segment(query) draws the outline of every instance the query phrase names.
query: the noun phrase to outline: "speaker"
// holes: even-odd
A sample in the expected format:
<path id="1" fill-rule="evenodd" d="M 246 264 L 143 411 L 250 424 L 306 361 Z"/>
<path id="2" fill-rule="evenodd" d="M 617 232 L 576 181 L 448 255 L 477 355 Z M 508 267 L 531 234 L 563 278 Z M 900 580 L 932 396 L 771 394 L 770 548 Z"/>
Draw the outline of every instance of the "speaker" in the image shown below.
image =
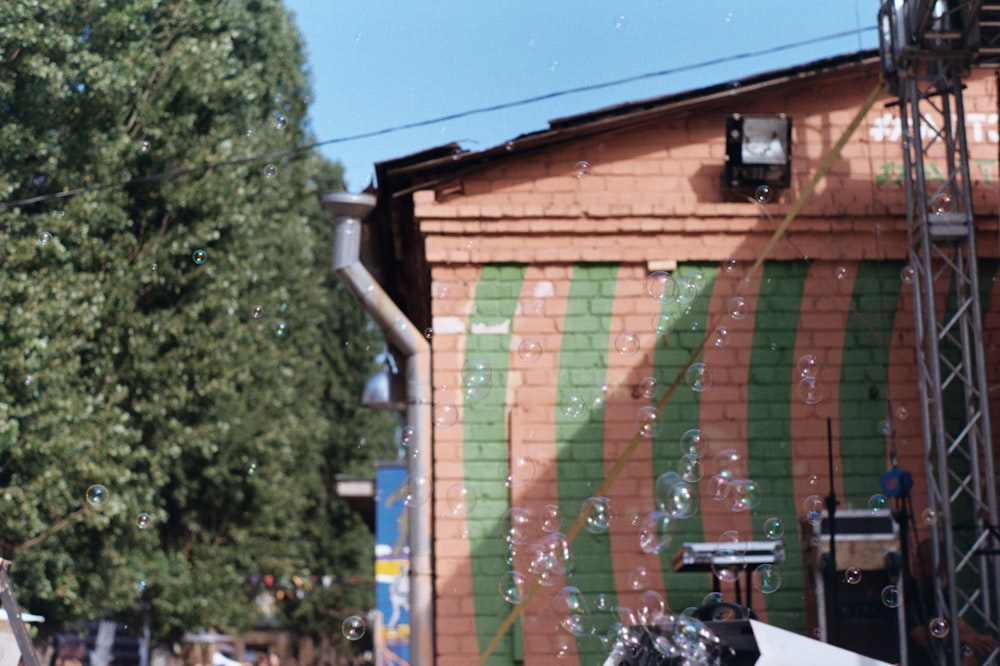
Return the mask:
<path id="1" fill-rule="evenodd" d="M 886 586 L 897 583 L 899 571 L 899 543 L 897 526 L 887 511 L 874 514 L 870 511 L 838 511 L 835 517 L 836 569 L 831 575 L 827 573 L 830 562 L 830 519 L 825 513 L 818 523 L 803 521 L 803 557 L 807 599 L 807 621 L 816 639 L 873 658 L 893 663 L 901 662 L 901 643 L 906 637 L 902 602 L 895 608 L 887 607 L 882 600 L 882 591 Z M 896 587 L 901 598 L 901 585 Z"/>

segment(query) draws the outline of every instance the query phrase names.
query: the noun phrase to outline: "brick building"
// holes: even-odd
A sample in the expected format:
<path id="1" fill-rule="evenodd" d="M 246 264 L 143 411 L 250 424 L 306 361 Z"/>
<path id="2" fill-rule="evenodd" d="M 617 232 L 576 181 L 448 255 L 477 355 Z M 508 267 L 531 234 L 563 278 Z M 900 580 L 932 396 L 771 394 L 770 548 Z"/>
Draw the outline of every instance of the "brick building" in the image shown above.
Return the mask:
<path id="1" fill-rule="evenodd" d="M 550 128 L 480 152 L 462 152 L 453 144 L 377 165 L 377 208 L 366 222 L 365 261 L 407 317 L 430 337 L 433 357 L 433 535 L 435 662 L 442 665 L 600 663 L 606 647 L 592 635 L 577 637 L 560 627 L 560 591 L 574 585 L 587 598 L 595 619 L 602 603 L 640 610 L 661 598 L 675 612 L 700 604 L 713 585 L 709 574 L 675 572 L 670 558 L 682 542 L 714 542 L 728 530 L 762 541 L 765 519 L 780 518 L 787 552 L 778 591 L 753 597 L 756 614 L 773 624 L 811 635 L 816 623 L 802 541 L 803 501 L 827 493 L 827 419 L 832 423 L 835 491 L 843 507 L 866 508 L 893 449 L 916 480 L 912 504 L 918 514 L 927 506 L 915 365 L 913 298 L 906 272 L 907 244 L 900 123 L 887 95 L 871 109 L 785 233 L 770 243 L 787 212 L 880 80 L 877 54 L 862 52 L 722 85 L 551 121 Z M 997 84 L 993 75 L 980 71 L 969 78 L 965 98 L 975 210 L 983 237 L 978 245 L 990 383 L 999 383 L 1000 289 L 993 289 L 998 268 Z M 726 117 L 735 114 L 786 114 L 793 119 L 790 186 L 761 203 L 751 190 L 725 187 Z M 643 518 L 657 507 L 657 479 L 671 470 L 698 474 L 682 456 L 682 436 L 701 431 L 700 482 L 692 484 L 696 511 L 670 521 L 668 549 L 640 547 Z M 536 557 L 554 528 L 572 536 L 572 573 Z M 753 480 L 719 502 L 712 478 L 728 464 L 733 478 Z M 504 623 L 513 608 L 502 596 L 516 570 L 525 610 L 509 627 Z M 573 524 L 586 500 L 604 497 L 589 520 Z M 950 282 L 946 272 L 940 282 L 941 305 L 946 308 Z M 518 531 L 513 552 L 505 536 L 512 521 Z M 735 584 L 721 585 L 723 597 L 733 599 Z"/>

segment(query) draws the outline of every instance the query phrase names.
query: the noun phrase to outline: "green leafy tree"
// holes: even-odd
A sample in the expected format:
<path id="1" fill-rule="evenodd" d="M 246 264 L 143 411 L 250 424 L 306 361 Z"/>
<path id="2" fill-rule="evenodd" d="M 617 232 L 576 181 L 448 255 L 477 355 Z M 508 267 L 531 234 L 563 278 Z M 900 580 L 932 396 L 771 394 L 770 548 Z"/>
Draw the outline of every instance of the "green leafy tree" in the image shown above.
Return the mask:
<path id="1" fill-rule="evenodd" d="M 308 93 L 299 36 L 278 0 L 80 2 L 11 0 L 5 3 L 0 28 L 0 203 L 0 295 L 0 555 L 13 561 L 12 576 L 22 604 L 49 617 L 49 629 L 82 617 L 133 612 L 148 601 L 155 628 L 162 636 L 209 625 L 235 631 L 255 621 L 255 577 L 269 574 L 311 581 L 321 575 L 370 575 L 371 539 L 335 495 L 332 479 L 339 471 L 371 471 L 372 460 L 391 454 L 391 421 L 358 408 L 357 400 L 379 344 L 376 332 L 328 270 L 330 219 L 319 203 L 320 192 L 340 185 L 340 170 L 303 148 L 311 139 L 304 124 Z M 288 609 L 300 627 L 319 630 L 331 627 L 336 609 L 366 603 L 355 591 L 330 589 Z M 101 503 L 88 503 L 88 487 L 105 487 Z"/>

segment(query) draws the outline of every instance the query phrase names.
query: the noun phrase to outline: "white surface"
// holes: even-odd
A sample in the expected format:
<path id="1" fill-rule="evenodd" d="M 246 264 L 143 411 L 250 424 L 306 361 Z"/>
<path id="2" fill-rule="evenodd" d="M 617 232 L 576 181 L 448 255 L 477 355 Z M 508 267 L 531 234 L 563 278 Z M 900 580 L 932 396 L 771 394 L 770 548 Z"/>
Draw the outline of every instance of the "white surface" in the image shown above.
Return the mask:
<path id="1" fill-rule="evenodd" d="M 805 663 L 811 666 L 892 666 L 886 662 L 863 656 L 838 647 L 829 645 L 798 634 L 771 626 L 755 620 L 750 620 L 760 656 L 755 666 L 800 666 Z"/>

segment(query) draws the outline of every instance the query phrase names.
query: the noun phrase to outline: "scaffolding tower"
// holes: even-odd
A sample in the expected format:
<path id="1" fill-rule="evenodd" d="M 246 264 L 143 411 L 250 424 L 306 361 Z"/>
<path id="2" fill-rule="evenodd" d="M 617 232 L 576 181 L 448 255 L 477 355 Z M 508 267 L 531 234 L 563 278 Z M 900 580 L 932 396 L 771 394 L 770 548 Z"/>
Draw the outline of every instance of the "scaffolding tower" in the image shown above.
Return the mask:
<path id="1" fill-rule="evenodd" d="M 879 15 L 882 68 L 887 90 L 898 99 L 902 136 L 909 250 L 908 274 L 913 284 L 917 367 L 927 481 L 933 571 L 943 574 L 935 577 L 932 616 L 949 622 L 931 628 L 937 663 L 957 666 L 964 660 L 959 625 L 963 621 L 992 636 L 1000 638 L 1000 545 L 991 430 L 990 426 L 976 242 L 961 82 L 973 66 L 996 66 L 1000 61 L 1000 0 L 883 0 Z M 994 650 L 983 663 L 1000 664 L 1000 651 Z M 946 298 L 940 287 L 950 279 Z"/>

